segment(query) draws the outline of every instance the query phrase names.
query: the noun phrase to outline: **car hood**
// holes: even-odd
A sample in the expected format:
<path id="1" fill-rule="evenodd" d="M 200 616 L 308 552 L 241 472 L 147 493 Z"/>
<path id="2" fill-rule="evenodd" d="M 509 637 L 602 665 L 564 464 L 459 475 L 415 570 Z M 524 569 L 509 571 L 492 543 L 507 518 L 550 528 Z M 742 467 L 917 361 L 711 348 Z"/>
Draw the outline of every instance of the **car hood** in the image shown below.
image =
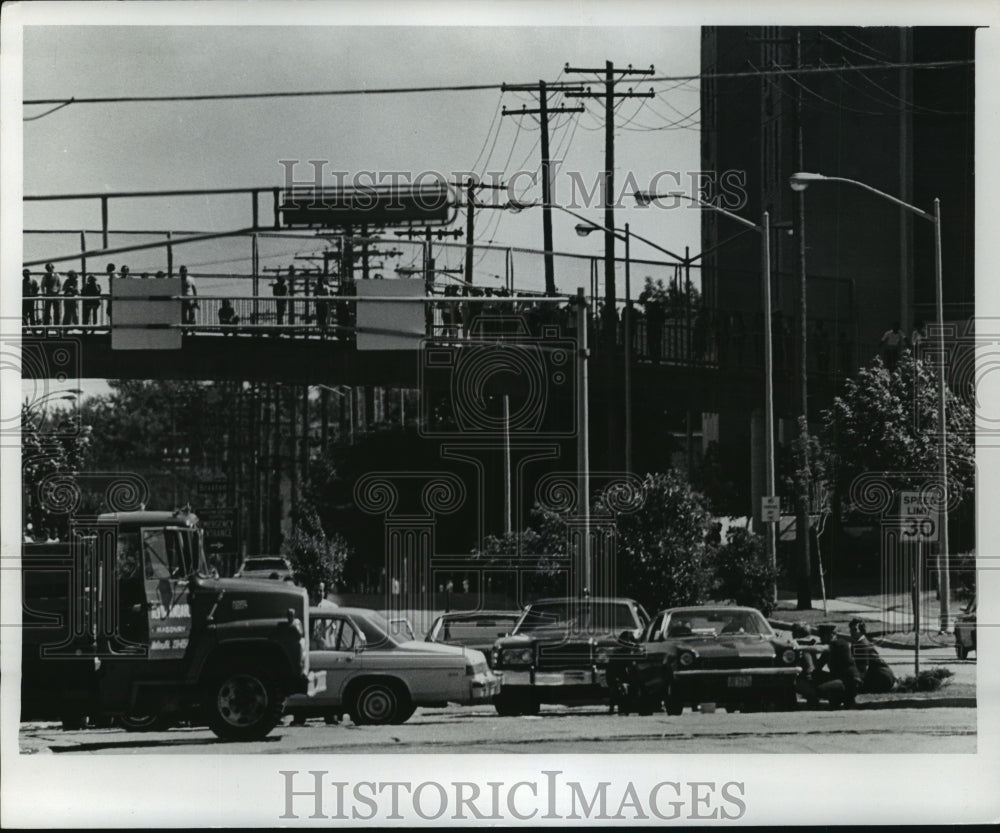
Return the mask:
<path id="1" fill-rule="evenodd" d="M 674 646 L 678 651 L 687 649 L 692 650 L 700 657 L 730 657 L 753 658 L 757 657 L 771 659 L 775 656 L 776 650 L 775 645 L 769 639 L 752 636 L 721 636 L 719 637 L 693 638 L 675 641 Z"/>

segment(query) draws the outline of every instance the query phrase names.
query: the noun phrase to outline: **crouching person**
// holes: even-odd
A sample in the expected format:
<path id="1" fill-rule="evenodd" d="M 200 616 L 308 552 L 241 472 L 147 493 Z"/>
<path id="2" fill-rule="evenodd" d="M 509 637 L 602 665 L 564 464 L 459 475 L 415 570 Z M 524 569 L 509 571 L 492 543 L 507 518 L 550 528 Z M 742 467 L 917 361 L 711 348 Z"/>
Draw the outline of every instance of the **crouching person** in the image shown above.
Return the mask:
<path id="1" fill-rule="evenodd" d="M 886 693 L 892 690 L 896 682 L 895 674 L 887 663 L 879 655 L 873 644 L 867 638 L 866 625 L 862 620 L 854 619 L 849 624 L 853 657 L 858 669 L 862 676 L 861 692 L 868 693 Z"/>

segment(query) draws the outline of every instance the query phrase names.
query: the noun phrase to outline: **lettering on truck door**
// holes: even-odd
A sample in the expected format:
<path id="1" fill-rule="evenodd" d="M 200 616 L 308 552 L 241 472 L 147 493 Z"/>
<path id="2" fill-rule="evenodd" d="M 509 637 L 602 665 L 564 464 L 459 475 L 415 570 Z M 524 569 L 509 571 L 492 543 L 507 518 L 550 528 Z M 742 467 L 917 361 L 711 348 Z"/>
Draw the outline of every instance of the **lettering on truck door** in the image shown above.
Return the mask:
<path id="1" fill-rule="evenodd" d="M 178 659 L 183 657 L 187 648 L 191 629 L 191 615 L 188 594 L 188 576 L 191 570 L 185 556 L 189 554 L 183 543 L 181 529 L 147 528 L 141 530 L 145 574 L 146 610 L 148 618 L 149 659 Z"/>

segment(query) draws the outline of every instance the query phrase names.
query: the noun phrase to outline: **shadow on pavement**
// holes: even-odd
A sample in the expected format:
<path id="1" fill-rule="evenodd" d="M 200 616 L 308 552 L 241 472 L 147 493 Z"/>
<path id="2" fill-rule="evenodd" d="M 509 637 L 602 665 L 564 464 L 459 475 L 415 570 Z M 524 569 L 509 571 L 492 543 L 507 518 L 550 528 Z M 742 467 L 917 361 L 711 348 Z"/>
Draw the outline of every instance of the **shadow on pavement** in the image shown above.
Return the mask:
<path id="1" fill-rule="evenodd" d="M 118 749 L 132 749 L 172 747 L 225 745 L 232 742 L 213 737 L 209 738 L 136 739 L 132 740 L 83 743 L 79 744 L 60 746 L 50 746 L 49 750 L 54 753 L 75 752 L 88 752 Z M 280 741 L 281 735 L 267 737 L 257 743 L 268 743 Z"/>
<path id="2" fill-rule="evenodd" d="M 897 699 L 859 703 L 855 706 L 853 710 L 880 710 L 913 708 L 917 709 L 938 708 L 974 708 L 978 705 L 975 697 L 960 697 L 915 699 Z"/>

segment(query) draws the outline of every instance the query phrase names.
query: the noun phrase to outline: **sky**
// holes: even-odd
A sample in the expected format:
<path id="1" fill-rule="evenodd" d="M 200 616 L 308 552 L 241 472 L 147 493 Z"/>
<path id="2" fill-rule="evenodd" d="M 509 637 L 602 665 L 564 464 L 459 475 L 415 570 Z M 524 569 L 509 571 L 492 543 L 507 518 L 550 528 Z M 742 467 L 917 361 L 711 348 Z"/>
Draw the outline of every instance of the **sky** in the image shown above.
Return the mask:
<path id="1" fill-rule="evenodd" d="M 25 195 L 194 188 L 270 187 L 284 184 L 283 160 L 301 160 L 294 175 L 304 180 L 313 174 L 307 160 L 326 160 L 326 171 L 476 172 L 507 182 L 518 171 L 538 171 L 540 129 L 534 116 L 502 117 L 498 110 L 537 106 L 531 93 L 494 90 L 203 102 L 75 104 L 24 124 L 24 191 Z M 321 26 L 28 26 L 24 33 L 24 100 L 77 97 L 262 92 L 566 81 L 595 83 L 598 74 L 564 74 L 563 65 L 655 67 L 656 76 L 697 73 L 700 41 L 698 28 L 339 27 Z M 643 83 L 639 75 L 617 89 L 656 90 L 656 98 L 621 100 L 616 111 L 615 179 L 645 186 L 659 170 L 682 171 L 684 188 L 698 165 L 700 91 L 697 82 Z M 249 196 L 111 201 L 112 228 L 228 230 L 250 225 Z M 604 117 L 601 101 L 588 101 L 585 113 L 551 116 L 551 156 L 562 160 L 556 176 L 556 202 L 566 205 L 594 187 L 604 167 Z M 615 217 L 670 251 L 699 250 L 698 210 L 638 209 L 630 199 Z M 495 210 L 478 212 L 476 242 L 542 248 L 541 213 L 536 209 L 515 214 Z M 25 228 L 100 228 L 99 202 L 26 203 Z M 250 244 L 194 244 L 175 254 L 175 263 L 187 263 L 193 272 L 249 272 Z M 597 255 L 603 252 L 601 234 L 583 240 L 574 233 L 575 217 L 555 212 L 555 249 Z M 80 251 L 78 235 L 26 235 L 25 259 L 41 259 Z M 262 266 L 283 266 L 320 244 L 269 240 L 261 245 Z M 541 258 L 516 255 L 515 284 L 534 289 L 542 287 Z M 559 260 L 558 288 L 569 293 L 588 280 L 588 265 Z M 505 269 L 503 254 L 488 254 L 477 262 L 477 282 L 499 286 Z M 165 253 L 159 250 L 118 257 L 135 272 L 165 268 Z M 540 187 L 524 175 L 513 179 L 524 199 L 541 199 Z M 458 247 L 438 255 L 439 266 L 458 267 L 464 256 Z M 634 240 L 633 258 L 662 259 L 662 254 Z M 419 248 L 401 243 L 407 254 L 398 263 L 419 262 Z M 202 294 L 227 285 L 211 279 L 198 283 Z M 25 106 L 25 117 L 43 114 L 49 106 Z M 600 224 L 604 214 L 596 208 L 581 212 Z M 624 269 L 619 267 L 619 294 L 624 294 Z M 100 236 L 92 235 L 87 247 L 99 248 Z M 580 103 L 556 98 L 549 106 Z"/>

